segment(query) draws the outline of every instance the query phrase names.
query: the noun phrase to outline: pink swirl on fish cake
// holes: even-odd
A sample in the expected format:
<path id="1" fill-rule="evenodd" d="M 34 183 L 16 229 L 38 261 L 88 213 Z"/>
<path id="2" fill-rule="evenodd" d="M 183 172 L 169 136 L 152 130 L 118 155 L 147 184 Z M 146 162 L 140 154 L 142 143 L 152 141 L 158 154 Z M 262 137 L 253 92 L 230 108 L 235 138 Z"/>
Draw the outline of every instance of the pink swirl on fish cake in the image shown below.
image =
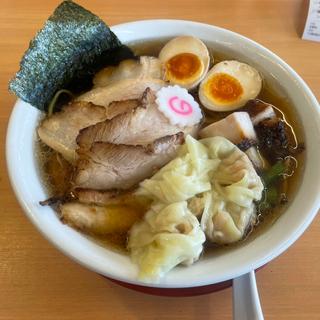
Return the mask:
<path id="1" fill-rule="evenodd" d="M 186 116 L 192 114 L 193 110 L 193 109 L 189 102 L 188 102 L 183 99 L 181 99 L 177 96 L 173 96 L 175 97 L 171 97 L 168 102 L 170 109 L 178 114 Z M 174 102 L 177 100 L 178 100 L 178 105 Z"/>

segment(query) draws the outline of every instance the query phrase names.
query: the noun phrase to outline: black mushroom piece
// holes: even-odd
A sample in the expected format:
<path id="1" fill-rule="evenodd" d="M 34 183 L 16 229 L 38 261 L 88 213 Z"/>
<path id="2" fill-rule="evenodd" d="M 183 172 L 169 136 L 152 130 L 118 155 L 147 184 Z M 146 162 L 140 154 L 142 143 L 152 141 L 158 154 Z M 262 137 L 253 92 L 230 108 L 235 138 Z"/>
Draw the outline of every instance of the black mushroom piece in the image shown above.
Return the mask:
<path id="1" fill-rule="evenodd" d="M 277 118 L 267 119 L 259 123 L 256 127 L 256 131 L 260 142 L 264 147 L 269 148 L 287 148 L 288 144 L 288 138 L 286 130 L 286 125 L 284 121 Z"/>
<path id="2" fill-rule="evenodd" d="M 262 121 L 255 127 L 259 142 L 260 146 L 266 150 L 267 156 L 272 160 L 274 160 L 288 156 L 292 152 L 290 152 L 288 135 L 286 125 L 284 121 L 278 118 L 273 118 L 271 119 L 267 119 Z"/>
<path id="3" fill-rule="evenodd" d="M 244 152 L 245 152 L 252 147 L 257 145 L 257 141 L 256 141 L 252 139 L 248 139 L 246 138 L 241 141 L 241 142 L 237 144 L 237 147 Z"/>
<path id="4" fill-rule="evenodd" d="M 304 149 L 304 144 L 293 141 L 293 136 L 294 134 L 283 118 L 277 115 L 275 109 L 279 110 L 273 105 L 258 99 L 253 99 L 248 102 L 245 107 L 244 110 L 248 112 L 255 129 L 258 139 L 258 146 L 260 150 L 264 150 L 264 153 L 270 162 L 274 162 L 280 159 L 283 159 L 288 156 L 294 156 L 303 151 Z"/>

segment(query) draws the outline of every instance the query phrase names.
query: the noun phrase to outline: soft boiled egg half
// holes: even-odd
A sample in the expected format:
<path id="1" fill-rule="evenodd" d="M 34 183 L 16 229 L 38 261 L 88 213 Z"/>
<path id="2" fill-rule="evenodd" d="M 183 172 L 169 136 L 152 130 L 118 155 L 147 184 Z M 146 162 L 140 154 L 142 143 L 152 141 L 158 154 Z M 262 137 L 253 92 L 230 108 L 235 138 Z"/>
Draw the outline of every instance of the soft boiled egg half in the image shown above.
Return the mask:
<path id="1" fill-rule="evenodd" d="M 216 111 L 229 111 L 237 109 L 244 106 L 248 101 L 248 100 L 256 98 L 260 91 L 262 86 L 262 79 L 257 70 L 247 64 L 233 60 L 228 61 L 223 61 L 213 66 L 201 83 L 199 89 L 199 97 L 202 104 L 208 109 Z"/>
<path id="2" fill-rule="evenodd" d="M 190 36 L 179 36 L 169 41 L 162 49 L 159 54 L 159 58 L 163 65 L 164 73 L 164 80 L 174 84 L 178 85 L 187 89 L 191 89 L 197 86 L 205 76 L 209 68 L 210 58 L 208 50 L 205 44 L 200 39 Z"/>

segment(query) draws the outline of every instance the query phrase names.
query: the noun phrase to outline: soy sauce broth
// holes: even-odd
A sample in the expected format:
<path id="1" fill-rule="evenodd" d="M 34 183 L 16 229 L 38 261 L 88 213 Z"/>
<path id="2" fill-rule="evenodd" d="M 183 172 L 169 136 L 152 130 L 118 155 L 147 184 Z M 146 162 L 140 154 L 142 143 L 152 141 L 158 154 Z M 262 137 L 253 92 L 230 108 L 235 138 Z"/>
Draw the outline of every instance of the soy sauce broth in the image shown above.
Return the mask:
<path id="1" fill-rule="evenodd" d="M 280 216 L 290 205 L 291 201 L 294 197 L 299 185 L 302 176 L 304 165 L 304 151 L 295 157 L 297 161 L 297 167 L 293 175 L 277 185 L 279 190 L 284 189 L 289 203 L 279 205 L 263 216 L 259 216 L 259 221 L 247 236 L 246 238 L 232 245 L 218 246 L 206 242 L 204 252 L 205 255 L 209 254 L 220 255 L 225 251 L 242 245 L 253 240 L 259 235 L 275 223 Z M 39 141 L 37 144 L 38 152 L 38 160 L 41 176 L 49 196 L 55 195 L 63 192 L 69 187 L 68 182 L 72 172 L 71 166 L 54 151 Z M 270 83 L 264 79 L 262 90 L 257 98 L 273 105 L 277 108 L 276 112 L 283 117 L 287 124 L 292 127 L 292 134 L 289 134 L 289 143 L 304 142 L 303 130 L 298 117 L 293 108 L 293 104 L 284 93 L 280 94 L 272 88 L 280 85 L 276 83 Z M 91 236 L 89 237 L 101 245 L 110 248 L 119 252 L 126 253 L 127 234 L 124 233 L 120 234 L 111 234 L 101 237 Z M 163 46 L 169 39 L 161 39 L 141 43 L 137 42 L 129 45 L 133 50 L 136 55 L 150 55 L 157 56 Z M 209 111 L 203 108 L 205 119 L 202 126 L 204 126 L 221 119 L 233 112 L 217 112 Z M 214 64 L 224 60 L 230 60 L 238 58 L 213 50 L 208 46 L 210 56 L 214 58 Z M 194 95 L 197 100 L 196 91 Z"/>

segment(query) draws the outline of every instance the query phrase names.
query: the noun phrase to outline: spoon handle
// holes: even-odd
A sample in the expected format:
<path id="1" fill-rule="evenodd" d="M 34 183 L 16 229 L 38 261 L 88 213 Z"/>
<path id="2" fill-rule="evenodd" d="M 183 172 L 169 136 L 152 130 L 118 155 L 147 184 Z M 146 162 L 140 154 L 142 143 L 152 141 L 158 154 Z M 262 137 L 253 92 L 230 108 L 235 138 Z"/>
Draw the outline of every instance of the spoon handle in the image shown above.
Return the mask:
<path id="1" fill-rule="evenodd" d="M 243 275 L 233 280 L 233 320 L 263 320 L 264 318 L 261 307 L 256 282 L 255 275 L 254 271 L 251 272 Z"/>

